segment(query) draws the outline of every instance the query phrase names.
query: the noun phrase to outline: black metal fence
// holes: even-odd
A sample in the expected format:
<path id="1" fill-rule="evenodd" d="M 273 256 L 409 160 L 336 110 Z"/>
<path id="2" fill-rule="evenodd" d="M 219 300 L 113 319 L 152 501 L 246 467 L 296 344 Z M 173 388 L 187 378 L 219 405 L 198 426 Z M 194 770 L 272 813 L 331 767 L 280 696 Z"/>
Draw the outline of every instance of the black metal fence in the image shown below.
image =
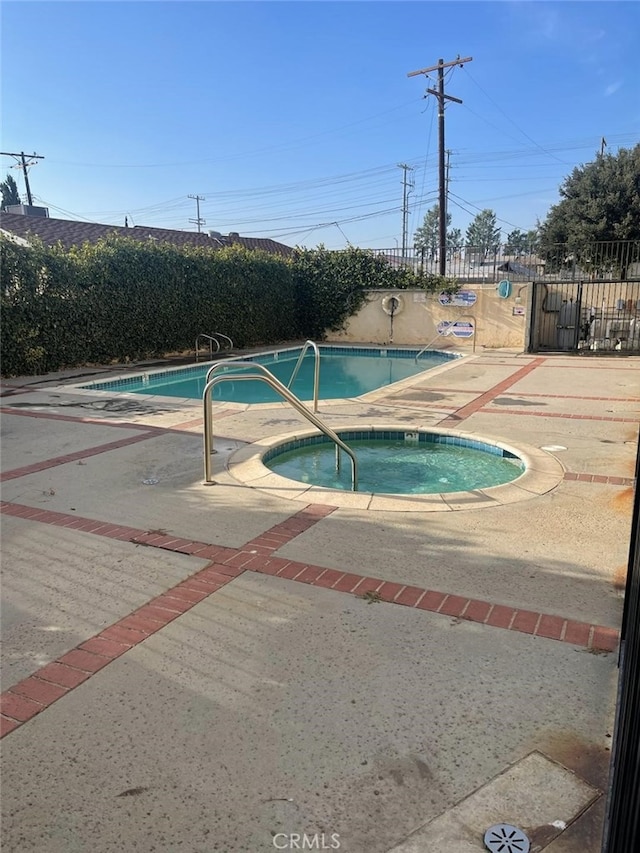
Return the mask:
<path id="1" fill-rule="evenodd" d="M 503 245 L 488 247 L 448 247 L 446 254 L 446 275 L 462 283 L 496 283 L 505 278 L 515 282 L 540 281 L 591 281 L 640 280 L 640 241 L 609 241 L 590 243 L 578 247 L 567 244 L 554 244 L 543 249 L 515 250 Z M 438 249 L 394 248 L 390 249 L 378 249 L 372 250 L 376 255 L 383 256 L 394 266 L 403 266 L 428 274 L 438 274 L 440 269 Z"/>
<path id="2" fill-rule="evenodd" d="M 603 840 L 602 853 L 636 853 L 640 845 L 640 502 L 636 486 L 636 490 L 632 522 L 631 540 L 619 660 L 619 686 L 610 770 L 610 782 Z M 636 463 L 636 485 L 640 476 L 640 446 Z"/>
<path id="3" fill-rule="evenodd" d="M 640 279 L 621 281 L 534 281 L 531 285 L 531 294 L 529 310 L 529 351 L 571 352 L 594 353 L 640 353 Z"/>

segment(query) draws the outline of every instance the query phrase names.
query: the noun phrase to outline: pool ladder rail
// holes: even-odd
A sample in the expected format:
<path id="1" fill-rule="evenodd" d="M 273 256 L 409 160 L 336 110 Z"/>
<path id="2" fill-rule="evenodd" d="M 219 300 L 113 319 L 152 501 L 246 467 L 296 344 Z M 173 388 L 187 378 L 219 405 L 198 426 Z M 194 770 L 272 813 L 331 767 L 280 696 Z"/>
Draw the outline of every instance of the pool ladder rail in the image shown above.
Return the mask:
<path id="1" fill-rule="evenodd" d="M 473 321 L 474 331 L 472 345 L 472 351 L 475 355 L 476 349 L 476 339 L 477 323 L 474 315 L 468 314 L 458 314 L 455 319 L 451 321 L 451 325 L 462 319 L 469 319 Z M 421 355 L 430 350 L 431 346 L 440 338 L 449 333 L 444 331 L 444 333 L 438 332 L 438 334 L 418 352 L 414 359 L 416 364 Z"/>
<path id="2" fill-rule="evenodd" d="M 313 412 L 316 413 L 318 409 L 319 382 L 320 360 L 320 353 L 317 344 L 311 340 L 307 340 L 304 345 L 299 356 L 289 381 L 287 388 L 291 389 L 303 360 L 309 348 L 313 349 L 314 355 L 314 383 L 313 406 Z"/>
<path id="3" fill-rule="evenodd" d="M 339 471 L 341 463 L 340 450 L 344 451 L 350 457 L 352 472 L 352 491 L 358 491 L 358 469 L 356 456 L 349 446 L 327 425 L 313 412 L 308 409 L 302 402 L 263 365 L 249 361 L 232 361 L 234 362 L 221 362 L 212 366 L 207 374 L 207 379 L 203 394 L 204 424 L 204 478 L 206 486 L 215 484 L 212 474 L 213 433 L 212 390 L 218 384 L 225 381 L 263 381 L 281 396 L 300 414 L 308 420 L 321 432 L 336 444 L 336 470 Z M 227 367 L 231 363 L 235 367 L 252 368 L 254 372 L 213 375 L 222 367 Z"/>
<path id="4" fill-rule="evenodd" d="M 290 390 L 296 378 L 303 360 L 310 347 L 314 353 L 314 379 L 313 402 L 313 412 L 317 414 L 318 408 L 320 369 L 320 353 L 317 344 L 311 340 L 307 340 L 303 346 L 289 381 L 286 387 Z M 216 364 L 209 369 L 206 375 L 205 384 L 208 383 L 213 374 Z M 230 359 L 229 363 L 237 363 L 235 359 Z"/>
<path id="5" fill-rule="evenodd" d="M 210 358 L 213 358 L 214 353 L 213 346 L 214 342 L 216 346 L 215 353 L 216 355 L 221 349 L 219 338 L 229 343 L 228 344 L 228 349 L 233 349 L 234 345 L 232 339 L 226 335 L 215 331 L 212 335 L 202 333 L 197 336 L 195 343 L 196 362 L 198 362 L 201 350 L 200 343 L 202 339 L 208 341 Z"/>

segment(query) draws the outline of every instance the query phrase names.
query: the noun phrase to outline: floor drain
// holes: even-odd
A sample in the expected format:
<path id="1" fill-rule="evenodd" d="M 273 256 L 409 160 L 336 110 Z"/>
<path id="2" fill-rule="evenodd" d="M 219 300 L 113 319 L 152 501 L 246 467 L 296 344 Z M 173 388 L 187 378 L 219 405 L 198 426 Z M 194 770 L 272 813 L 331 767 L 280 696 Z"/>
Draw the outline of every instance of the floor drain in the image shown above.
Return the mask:
<path id="1" fill-rule="evenodd" d="M 530 846 L 530 842 L 528 838 L 521 830 L 514 826 L 507 824 L 497 824 L 488 828 L 484 836 L 484 842 L 486 847 L 493 853 L 528 853 Z"/>

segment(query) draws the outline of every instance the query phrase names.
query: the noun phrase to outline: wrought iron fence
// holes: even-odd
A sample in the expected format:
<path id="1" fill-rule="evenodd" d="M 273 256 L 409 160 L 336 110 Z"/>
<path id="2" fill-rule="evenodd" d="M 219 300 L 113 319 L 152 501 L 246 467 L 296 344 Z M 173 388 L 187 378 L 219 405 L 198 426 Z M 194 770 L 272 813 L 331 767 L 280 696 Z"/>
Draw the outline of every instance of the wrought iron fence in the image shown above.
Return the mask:
<path id="1" fill-rule="evenodd" d="M 636 490 L 632 520 L 631 537 L 619 658 L 619 685 L 610 770 L 610 784 L 608 792 L 602 851 L 606 853 L 636 853 L 640 836 L 640 498 L 637 491 L 637 483 L 640 476 L 640 448 L 639 444 L 636 459 Z"/>
<path id="2" fill-rule="evenodd" d="M 542 281 L 595 281 L 640 280 L 640 241 L 604 241 L 584 244 L 553 244 L 542 249 L 514 251 L 503 245 L 491 247 L 448 247 L 446 261 L 446 275 L 462 283 L 496 283 L 505 278 L 515 282 Z M 405 250 L 395 247 L 390 249 L 374 249 L 374 254 L 385 257 L 393 267 L 407 267 L 418 273 L 438 275 L 440 270 L 439 250 L 409 248 Z"/>
<path id="3" fill-rule="evenodd" d="M 559 281 L 546 279 L 534 281 L 530 286 L 530 328 L 529 352 L 550 351 L 618 352 L 635 353 L 640 351 L 640 278 L 610 281 L 602 280 Z"/>

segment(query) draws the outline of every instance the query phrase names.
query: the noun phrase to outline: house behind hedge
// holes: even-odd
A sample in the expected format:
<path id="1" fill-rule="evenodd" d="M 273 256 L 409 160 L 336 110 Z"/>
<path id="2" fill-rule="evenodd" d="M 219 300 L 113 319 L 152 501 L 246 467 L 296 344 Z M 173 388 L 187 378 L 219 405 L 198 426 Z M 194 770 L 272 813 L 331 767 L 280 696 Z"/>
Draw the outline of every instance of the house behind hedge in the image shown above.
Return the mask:
<path id="1" fill-rule="evenodd" d="M 39 238 L 46 245 L 52 246 L 59 243 L 66 249 L 86 243 L 94 244 L 108 235 L 126 237 L 139 241 L 150 240 L 181 246 L 201 247 L 214 249 L 237 245 L 250 250 L 260 250 L 283 257 L 290 257 L 293 252 L 292 248 L 276 241 L 266 238 L 243 237 L 234 232 L 224 235 L 214 231 L 205 232 L 192 232 L 143 226 L 124 227 L 104 224 L 58 219 L 45 216 L 31 216 L 2 211 L 0 215 L 0 229 L 11 235 L 28 241 L 31 236 Z"/>

